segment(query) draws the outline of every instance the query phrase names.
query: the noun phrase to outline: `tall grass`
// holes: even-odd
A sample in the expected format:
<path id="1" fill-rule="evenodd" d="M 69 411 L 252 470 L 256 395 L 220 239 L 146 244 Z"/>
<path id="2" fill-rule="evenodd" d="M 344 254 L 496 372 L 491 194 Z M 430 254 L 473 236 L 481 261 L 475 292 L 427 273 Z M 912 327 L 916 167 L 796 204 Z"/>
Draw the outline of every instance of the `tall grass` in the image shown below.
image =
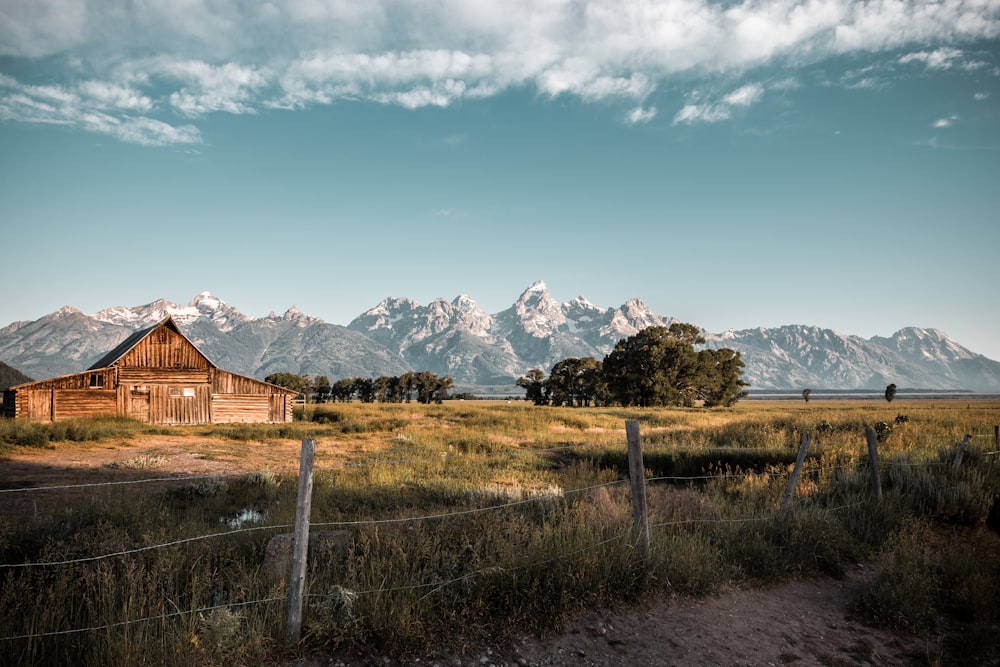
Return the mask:
<path id="1" fill-rule="evenodd" d="M 33 447 L 50 447 L 59 442 L 89 442 L 115 438 L 129 438 L 145 432 L 151 432 L 155 430 L 133 419 L 121 417 L 95 417 L 83 419 L 75 419 L 53 422 L 34 422 L 21 419 L 0 419 L 0 451 L 16 446 Z"/>
<path id="2" fill-rule="evenodd" d="M 881 574 L 857 601 L 858 613 L 905 631 L 930 632 L 940 616 L 960 618 L 968 638 L 987 637 L 985 629 L 997 621 L 1000 550 L 983 522 L 1000 490 L 1000 469 L 990 439 L 979 439 L 957 469 L 950 462 L 963 433 L 989 434 L 1000 419 L 1000 404 L 898 402 L 893 405 L 754 403 L 720 411 L 538 408 L 521 404 L 359 405 L 312 406 L 293 425 L 212 427 L 207 431 L 242 444 L 311 436 L 343 452 L 349 463 L 315 471 L 311 530 L 344 530 L 350 535 L 346 556 L 310 561 L 302 646 L 294 651 L 283 646 L 286 582 L 263 567 L 267 542 L 294 522 L 296 479 L 263 473 L 188 481 L 167 487 L 99 487 L 91 496 L 33 521 L 0 520 L 0 562 L 9 564 L 77 561 L 69 564 L 0 569 L 0 662 L 7 664 L 256 664 L 290 658 L 295 652 L 350 648 L 401 658 L 523 629 L 553 630 L 578 609 L 633 600 L 661 591 L 704 596 L 731 582 L 842 574 L 857 562 L 873 561 Z M 645 446 L 651 538 L 648 560 L 640 560 L 634 541 L 623 420 L 640 419 Z M 895 425 L 881 444 L 883 500 L 872 498 L 863 429 L 879 420 Z M 815 437 L 791 509 L 780 521 L 776 513 L 803 432 Z M 248 509 L 259 522 L 238 523 Z"/>

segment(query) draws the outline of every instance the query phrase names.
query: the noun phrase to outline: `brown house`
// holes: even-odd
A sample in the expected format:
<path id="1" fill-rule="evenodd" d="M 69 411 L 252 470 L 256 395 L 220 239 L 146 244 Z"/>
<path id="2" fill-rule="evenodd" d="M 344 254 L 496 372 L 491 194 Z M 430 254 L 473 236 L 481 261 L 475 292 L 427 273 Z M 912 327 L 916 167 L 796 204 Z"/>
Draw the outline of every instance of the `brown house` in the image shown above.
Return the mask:
<path id="1" fill-rule="evenodd" d="M 247 422 L 287 422 L 292 420 L 292 405 L 296 391 L 219 369 L 183 335 L 170 316 L 152 327 L 135 332 L 86 371 L 45 380 L 14 386 L 4 392 L 3 415 L 36 420 L 53 421 L 101 414 L 127 416 L 146 422 L 161 424 L 181 424 Z"/>

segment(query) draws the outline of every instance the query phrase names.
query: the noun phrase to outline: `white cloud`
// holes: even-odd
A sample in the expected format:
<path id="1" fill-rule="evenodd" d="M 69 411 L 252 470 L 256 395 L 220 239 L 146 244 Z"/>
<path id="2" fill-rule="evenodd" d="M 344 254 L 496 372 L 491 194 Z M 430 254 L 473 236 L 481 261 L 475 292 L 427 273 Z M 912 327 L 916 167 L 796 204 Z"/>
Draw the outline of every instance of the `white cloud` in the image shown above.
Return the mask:
<path id="1" fill-rule="evenodd" d="M 726 120 L 732 117 L 734 109 L 748 107 L 760 100 L 764 94 L 764 89 L 762 85 L 755 83 L 743 86 L 721 97 L 718 101 L 702 103 L 698 103 L 697 99 L 700 95 L 695 95 L 695 101 L 684 106 L 675 116 L 672 125 L 691 124 L 698 122 L 712 123 Z"/>
<path id="2" fill-rule="evenodd" d="M 152 101 L 126 87 L 90 81 L 80 83 L 74 91 L 58 86 L 30 86 L 21 84 L 11 77 L 0 74 L 0 119 L 30 123 L 71 126 L 91 132 L 112 136 L 124 142 L 155 146 L 202 143 L 200 131 L 192 125 L 175 126 L 143 115 L 134 116 L 127 112 L 145 112 L 151 109 Z"/>
<path id="3" fill-rule="evenodd" d="M 364 99 L 408 107 L 447 106 L 459 100 L 488 97 L 519 86 L 550 96 L 571 95 L 588 102 L 624 104 L 636 111 L 651 93 L 677 80 L 734 81 L 765 65 L 793 69 L 842 54 L 888 53 L 920 46 L 897 61 L 939 70 L 985 67 L 985 62 L 967 57 L 956 45 L 1000 38 L 1000 4 L 995 0 L 873 0 L 747 0 L 721 3 L 714 0 L 446 0 L 287 0 L 264 3 L 222 0 L 6 0 L 0 3 L 0 56 L 31 60 L 40 69 L 72 63 L 54 75 L 48 70 L 35 81 L 58 82 L 51 91 L 77 96 L 76 102 L 46 99 L 46 90 L 20 91 L 0 104 L 16 120 L 39 122 L 29 109 L 50 106 L 103 112 L 124 120 L 127 114 L 196 118 L 207 113 L 250 113 L 263 107 L 296 109 L 343 99 Z M 674 122 L 722 120 L 739 107 L 755 103 L 763 91 L 747 88 L 709 106 L 691 101 Z M 852 78 L 853 87 L 879 87 L 879 75 Z"/>
<path id="4" fill-rule="evenodd" d="M 654 119 L 658 112 L 656 107 L 644 107 L 640 106 L 632 109 L 626 115 L 626 122 L 633 125 L 637 124 L 646 123 Z"/>
<path id="5" fill-rule="evenodd" d="M 154 107 L 151 99 L 134 88 L 117 83 L 102 81 L 84 81 L 78 85 L 80 95 L 89 99 L 97 108 L 116 109 L 127 111 L 149 111 Z"/>
<path id="6" fill-rule="evenodd" d="M 933 128 L 946 128 L 951 126 L 955 124 L 958 119 L 958 115 L 951 115 L 951 116 L 944 118 L 939 119 L 933 123 Z"/>
<path id="7" fill-rule="evenodd" d="M 160 62 L 157 72 L 182 82 L 183 87 L 170 95 L 170 104 L 185 116 L 192 117 L 211 112 L 225 112 L 238 114 L 255 112 L 255 93 L 267 85 L 267 77 L 253 68 L 228 63 L 221 66 L 214 66 L 201 61 Z"/>
<path id="8" fill-rule="evenodd" d="M 990 97 L 990 93 L 987 91 L 981 91 L 983 92 L 978 92 L 974 94 L 973 99 L 976 101 L 985 101 Z"/>
<path id="9" fill-rule="evenodd" d="M 930 51 L 923 51 L 906 54 L 898 59 L 901 64 L 918 63 L 922 63 L 927 69 L 934 70 L 947 70 L 961 65 L 963 57 L 963 51 L 950 47 L 946 47 Z"/>

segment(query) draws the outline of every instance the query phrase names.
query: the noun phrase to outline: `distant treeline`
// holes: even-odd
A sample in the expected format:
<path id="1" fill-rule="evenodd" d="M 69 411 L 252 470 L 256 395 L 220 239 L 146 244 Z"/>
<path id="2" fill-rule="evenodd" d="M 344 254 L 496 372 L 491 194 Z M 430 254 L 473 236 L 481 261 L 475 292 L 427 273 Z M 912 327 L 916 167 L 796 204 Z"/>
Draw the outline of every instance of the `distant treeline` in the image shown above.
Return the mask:
<path id="1" fill-rule="evenodd" d="M 439 403 L 450 397 L 449 392 L 454 386 L 454 380 L 448 375 L 440 377 L 432 372 L 408 372 L 400 376 L 382 376 L 375 378 L 354 377 L 341 379 L 331 383 L 328 376 L 322 375 L 312 378 L 308 375 L 299 375 L 292 373 L 276 373 L 266 376 L 264 381 L 298 391 L 309 402 L 321 403 L 358 401 L 365 403 L 381 402 L 388 403 Z"/>

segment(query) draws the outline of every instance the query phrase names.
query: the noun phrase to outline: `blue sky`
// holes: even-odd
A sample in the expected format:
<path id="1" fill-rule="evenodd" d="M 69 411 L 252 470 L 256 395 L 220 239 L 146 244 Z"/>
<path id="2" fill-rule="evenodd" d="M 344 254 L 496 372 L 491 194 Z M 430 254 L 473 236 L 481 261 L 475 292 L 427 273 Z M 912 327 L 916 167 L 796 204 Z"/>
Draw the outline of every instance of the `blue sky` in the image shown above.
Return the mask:
<path id="1" fill-rule="evenodd" d="M 1000 212 L 1000 1 L 883 2 L 764 0 L 742 2 L 599 0 L 437 2 L 322 0 L 265 3 L 234 0 L 1 0 L 0 7 L 0 238 L 7 289 L 0 303 L 0 325 L 42 316 L 68 304 L 87 312 L 163 298 L 183 304 L 205 289 L 254 317 L 291 307 L 342 325 L 388 296 L 407 296 L 421 303 L 468 294 L 490 314 L 506 308 L 537 279 L 561 302 L 580 295 L 605 308 L 638 296 L 652 309 L 714 331 L 805 323 L 870 338 L 910 326 L 938 328 L 974 351 L 1000 361 Z"/>

